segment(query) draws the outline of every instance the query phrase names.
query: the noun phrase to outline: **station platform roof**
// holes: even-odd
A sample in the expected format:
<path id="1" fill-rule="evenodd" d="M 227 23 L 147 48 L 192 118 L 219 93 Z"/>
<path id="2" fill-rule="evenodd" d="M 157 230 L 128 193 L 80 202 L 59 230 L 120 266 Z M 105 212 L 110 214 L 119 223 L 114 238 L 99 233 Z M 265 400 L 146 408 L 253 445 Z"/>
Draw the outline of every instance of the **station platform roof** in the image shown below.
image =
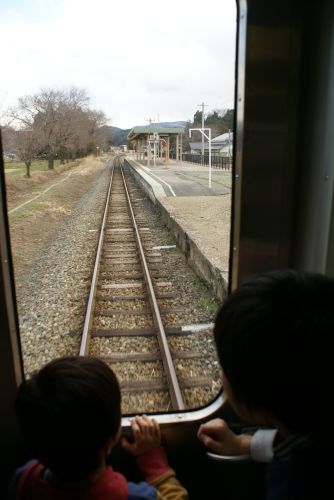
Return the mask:
<path id="1" fill-rule="evenodd" d="M 148 125 L 146 126 L 137 126 L 131 129 L 128 135 L 128 140 L 134 140 L 143 136 L 151 135 L 152 134 L 157 133 L 161 136 L 166 136 L 180 134 L 184 133 L 184 127 L 161 127 L 154 125 Z"/>

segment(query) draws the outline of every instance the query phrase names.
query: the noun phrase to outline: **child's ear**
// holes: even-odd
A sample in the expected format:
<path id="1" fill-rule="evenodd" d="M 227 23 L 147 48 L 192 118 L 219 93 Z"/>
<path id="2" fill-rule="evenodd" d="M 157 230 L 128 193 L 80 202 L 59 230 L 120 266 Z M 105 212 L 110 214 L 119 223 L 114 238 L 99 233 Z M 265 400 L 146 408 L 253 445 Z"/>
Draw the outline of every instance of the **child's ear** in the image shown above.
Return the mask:
<path id="1" fill-rule="evenodd" d="M 103 450 L 107 457 L 111 452 L 112 448 L 116 445 L 119 440 L 121 436 L 121 426 L 120 426 L 117 433 L 114 437 L 110 437 L 103 448 Z"/>
<path id="2" fill-rule="evenodd" d="M 104 456 L 106 457 L 110 454 L 112 449 L 115 445 L 117 442 L 119 438 L 119 434 L 117 434 L 116 437 L 110 437 L 107 441 L 106 443 L 101 450 Z"/>

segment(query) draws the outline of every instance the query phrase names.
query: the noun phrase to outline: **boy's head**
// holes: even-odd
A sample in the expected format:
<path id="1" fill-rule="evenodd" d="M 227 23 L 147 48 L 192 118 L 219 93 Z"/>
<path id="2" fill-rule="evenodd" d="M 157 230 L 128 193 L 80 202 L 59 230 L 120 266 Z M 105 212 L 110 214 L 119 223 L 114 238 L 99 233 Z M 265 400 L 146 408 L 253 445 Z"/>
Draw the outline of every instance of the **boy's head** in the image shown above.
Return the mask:
<path id="1" fill-rule="evenodd" d="M 275 417 L 289 432 L 302 433 L 317 436 L 324 431 L 324 419 L 328 412 L 327 401 L 332 391 L 331 387 L 333 359 L 331 346 L 334 333 L 334 280 L 320 275 L 303 273 L 291 270 L 271 272 L 244 284 L 231 294 L 217 315 L 214 332 L 218 353 L 228 387 L 232 391 L 235 401 L 246 407 L 253 415 L 260 410 Z"/>
<path id="2" fill-rule="evenodd" d="M 90 357 L 64 357 L 50 362 L 19 387 L 16 404 L 16 411 L 23 435 L 35 456 L 61 480 L 75 480 L 83 478 L 96 469 L 101 463 L 101 452 L 110 438 L 116 438 L 120 427 L 121 411 L 121 395 L 117 378 L 111 369 L 99 359 Z"/>

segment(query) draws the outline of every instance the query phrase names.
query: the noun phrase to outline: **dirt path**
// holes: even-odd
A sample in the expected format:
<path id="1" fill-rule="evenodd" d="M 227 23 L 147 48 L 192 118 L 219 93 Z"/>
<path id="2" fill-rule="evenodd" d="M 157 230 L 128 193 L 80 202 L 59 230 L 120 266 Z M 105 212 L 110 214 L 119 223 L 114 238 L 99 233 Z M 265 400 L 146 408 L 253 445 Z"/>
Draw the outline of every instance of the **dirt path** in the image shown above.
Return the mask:
<path id="1" fill-rule="evenodd" d="M 25 206 L 26 205 L 34 201 L 40 197 L 44 195 L 50 190 L 62 183 L 68 179 L 68 177 L 72 175 L 71 171 L 67 176 L 63 178 L 59 181 L 53 184 L 42 191 L 32 198 L 29 199 L 13 208 L 8 211 L 8 215 L 19 210 Z"/>
<path id="2" fill-rule="evenodd" d="M 11 210 L 20 204 L 33 197 L 53 184 L 59 182 L 64 178 L 76 167 L 88 160 L 87 158 L 83 160 L 78 160 L 59 166 L 52 170 L 38 171 L 33 172 L 30 178 L 28 178 L 22 175 L 13 177 L 9 175 L 5 177 L 6 179 L 6 188 L 8 208 L 9 212 Z M 5 169 L 5 173 L 10 174 L 17 169 Z"/>

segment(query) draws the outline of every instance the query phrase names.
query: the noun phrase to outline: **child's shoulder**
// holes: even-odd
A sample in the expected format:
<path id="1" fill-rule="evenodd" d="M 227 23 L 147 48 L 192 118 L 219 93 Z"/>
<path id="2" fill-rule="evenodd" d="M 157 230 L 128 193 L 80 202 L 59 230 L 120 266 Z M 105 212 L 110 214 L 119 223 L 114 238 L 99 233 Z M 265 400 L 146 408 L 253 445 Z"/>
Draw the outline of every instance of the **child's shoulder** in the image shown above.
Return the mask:
<path id="1" fill-rule="evenodd" d="M 8 500 L 14 500 L 17 496 L 20 484 L 24 479 L 26 477 L 36 468 L 42 467 L 40 463 L 36 460 L 31 460 L 22 466 L 16 469 L 11 480 L 8 491 Z"/>
<path id="2" fill-rule="evenodd" d="M 144 481 L 139 483 L 128 482 L 124 475 L 118 472 L 114 471 L 112 467 L 108 466 L 98 482 L 96 484 L 92 491 L 92 498 L 102 498 L 100 499 L 108 498 L 110 494 L 112 494 L 112 498 L 118 500 L 124 499 L 131 500 L 156 500 L 157 496 L 157 489 Z"/>
<path id="3" fill-rule="evenodd" d="M 93 487 L 91 491 L 92 498 L 107 498 L 112 492 L 114 500 L 122 500 L 126 499 L 133 500 L 155 500 L 157 497 L 157 491 L 155 487 L 144 481 L 139 483 L 128 482 L 126 478 L 121 473 L 114 471 L 111 466 L 107 466 L 105 471 Z M 37 479 L 38 485 L 45 469 L 41 463 L 36 460 L 31 460 L 15 470 L 14 474 L 9 487 L 7 496 L 7 500 L 14 500 L 21 497 L 24 489 Z"/>

